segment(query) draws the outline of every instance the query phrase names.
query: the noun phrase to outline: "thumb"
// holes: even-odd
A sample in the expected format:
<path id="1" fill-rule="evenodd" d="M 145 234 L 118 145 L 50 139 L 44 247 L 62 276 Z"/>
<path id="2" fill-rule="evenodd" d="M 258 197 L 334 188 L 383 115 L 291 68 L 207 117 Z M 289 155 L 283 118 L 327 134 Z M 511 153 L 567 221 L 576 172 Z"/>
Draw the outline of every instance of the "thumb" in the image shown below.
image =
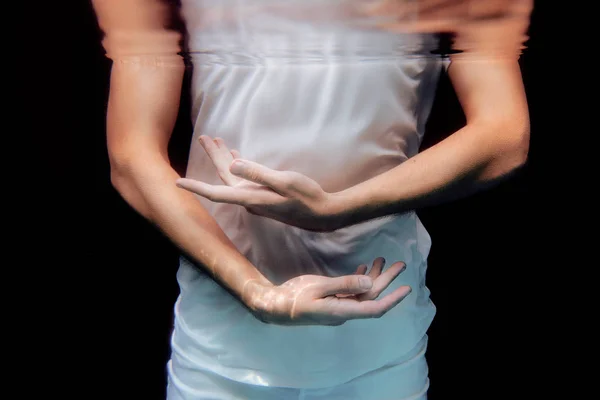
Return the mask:
<path id="1" fill-rule="evenodd" d="M 339 294 L 361 294 L 369 291 L 373 285 L 373 281 L 369 276 L 359 275 L 350 275 L 333 278 L 329 278 L 319 291 L 319 295 L 324 297 Z"/>

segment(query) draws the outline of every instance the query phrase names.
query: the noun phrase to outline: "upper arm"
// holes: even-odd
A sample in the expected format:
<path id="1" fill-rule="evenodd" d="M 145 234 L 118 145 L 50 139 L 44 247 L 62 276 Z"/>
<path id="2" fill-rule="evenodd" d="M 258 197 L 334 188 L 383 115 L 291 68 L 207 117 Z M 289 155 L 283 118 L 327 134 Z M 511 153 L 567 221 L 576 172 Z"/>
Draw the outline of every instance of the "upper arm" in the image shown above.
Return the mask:
<path id="1" fill-rule="evenodd" d="M 181 36 L 179 32 L 169 29 L 171 10 L 162 0 L 92 0 L 102 30 L 104 34 L 103 44 L 107 52 L 107 56 L 113 60 L 111 72 L 107 122 L 108 147 L 111 163 L 119 162 L 144 149 L 160 153 L 166 158 L 168 143 L 178 114 L 184 68 L 184 62 L 179 54 Z"/>
<path id="2" fill-rule="evenodd" d="M 474 126 L 488 127 L 493 129 L 501 127 L 506 135 L 513 134 L 515 139 L 519 139 L 520 135 L 527 133 L 529 126 L 529 119 L 528 108 L 519 65 L 517 60 L 499 59 L 497 60 L 469 60 L 452 61 L 448 69 L 448 73 L 466 118 L 467 125 Z"/>
<path id="3" fill-rule="evenodd" d="M 531 0 L 520 0 L 510 3 L 516 8 L 510 17 L 471 23 L 456 32 L 454 46 L 463 52 L 452 55 L 448 73 L 464 112 L 468 124 L 494 128 L 501 127 L 504 139 L 520 141 L 529 133 L 529 116 L 525 92 L 518 60 L 525 41 L 531 7 Z"/>

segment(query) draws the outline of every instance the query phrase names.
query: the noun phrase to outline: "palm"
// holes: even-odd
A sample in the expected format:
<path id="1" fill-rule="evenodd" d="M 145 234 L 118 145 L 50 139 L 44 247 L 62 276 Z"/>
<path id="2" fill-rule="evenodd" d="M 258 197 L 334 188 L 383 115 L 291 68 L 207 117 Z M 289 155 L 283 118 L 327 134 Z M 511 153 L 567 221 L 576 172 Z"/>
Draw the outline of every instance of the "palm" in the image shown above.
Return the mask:
<path id="1" fill-rule="evenodd" d="M 394 263 L 387 270 L 383 272 L 384 262 L 383 258 L 379 258 L 374 261 L 371 269 L 366 276 L 371 283 L 371 287 L 361 289 L 356 287 L 354 280 L 348 279 L 352 276 L 328 277 L 313 275 L 305 275 L 293 278 L 262 295 L 257 308 L 263 311 L 259 317 L 266 322 L 285 325 L 340 325 L 351 319 L 380 317 L 396 305 L 410 293 L 410 287 L 402 286 L 380 299 L 377 298 L 405 268 L 405 264 L 401 262 Z M 356 275 L 366 275 L 367 265 L 360 265 L 356 271 Z"/>

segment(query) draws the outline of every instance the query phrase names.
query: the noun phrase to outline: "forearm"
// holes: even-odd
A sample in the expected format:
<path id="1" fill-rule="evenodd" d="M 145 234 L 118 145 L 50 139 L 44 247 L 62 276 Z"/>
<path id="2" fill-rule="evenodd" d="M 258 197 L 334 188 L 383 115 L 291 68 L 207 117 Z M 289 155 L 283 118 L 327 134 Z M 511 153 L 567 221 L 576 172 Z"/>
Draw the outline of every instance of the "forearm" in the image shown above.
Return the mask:
<path id="1" fill-rule="evenodd" d="M 112 181 L 115 188 L 133 208 L 154 224 L 177 246 L 198 265 L 202 267 L 248 306 L 252 307 L 250 297 L 257 284 L 270 286 L 270 282 L 238 251 L 219 226 L 194 195 L 175 186 L 175 181 L 180 177 L 164 158 L 155 152 L 144 153 L 138 149 L 135 157 L 113 162 L 112 173 Z"/>
<path id="2" fill-rule="evenodd" d="M 409 159 L 398 166 L 369 180 L 343 191 L 333 194 L 335 209 L 340 226 L 346 226 L 387 215 L 400 213 L 451 200 L 468 195 L 489 186 L 512 172 L 526 161 L 529 137 L 528 123 L 501 126 L 490 124 L 474 124 L 466 126 L 436 145 Z"/>

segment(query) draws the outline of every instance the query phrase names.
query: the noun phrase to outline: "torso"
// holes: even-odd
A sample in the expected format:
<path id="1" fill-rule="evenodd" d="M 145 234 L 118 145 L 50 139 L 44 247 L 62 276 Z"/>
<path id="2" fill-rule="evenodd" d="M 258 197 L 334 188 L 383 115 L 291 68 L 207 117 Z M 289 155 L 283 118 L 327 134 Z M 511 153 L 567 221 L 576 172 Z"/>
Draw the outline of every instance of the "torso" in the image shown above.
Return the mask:
<path id="1" fill-rule="evenodd" d="M 423 57 L 436 44 L 432 37 L 394 34 L 360 29 L 352 9 L 356 0 L 220 1 L 183 0 L 183 13 L 190 34 L 189 49 L 194 68 L 192 94 L 195 131 L 186 176 L 209 183 L 221 184 L 212 164 L 196 140 L 199 134 L 222 137 L 228 146 L 239 150 L 243 157 L 280 170 L 294 170 L 315 179 L 327 191 L 342 190 L 391 169 L 417 153 L 431 105 L 441 65 L 439 58 Z M 182 291 L 176 308 L 175 352 L 184 345 L 186 357 L 199 368 L 209 368 L 231 379 L 258 384 L 304 387 L 336 384 L 380 366 L 409 350 L 422 338 L 436 311 L 424 282 L 430 238 L 414 213 L 388 217 L 329 233 L 312 233 L 249 214 L 239 207 L 200 200 L 240 250 L 276 284 L 301 274 L 316 273 L 332 276 L 353 273 L 357 266 L 382 255 L 391 263 L 402 259 L 409 267 L 387 290 L 408 284 L 414 292 L 397 307 L 378 320 L 351 321 L 339 327 L 281 327 L 262 324 L 216 283 L 183 260 L 178 276 Z M 378 337 L 377 342 L 365 341 L 364 337 Z"/>

